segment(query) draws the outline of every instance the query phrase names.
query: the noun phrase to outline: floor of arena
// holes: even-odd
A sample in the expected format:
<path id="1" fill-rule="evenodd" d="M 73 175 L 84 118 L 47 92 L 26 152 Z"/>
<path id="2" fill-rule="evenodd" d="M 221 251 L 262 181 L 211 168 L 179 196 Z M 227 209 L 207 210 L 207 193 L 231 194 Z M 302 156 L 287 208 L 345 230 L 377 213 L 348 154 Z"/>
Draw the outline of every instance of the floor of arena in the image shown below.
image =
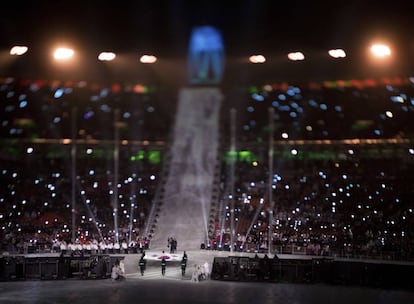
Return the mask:
<path id="1" fill-rule="evenodd" d="M 61 280 L 43 280 L 0 282 L 0 304 L 15 303 L 68 303 L 72 304 L 83 303 L 93 304 L 98 303 L 149 303 L 154 304 L 163 303 L 236 303 L 240 304 L 249 303 L 313 303 L 317 304 L 330 303 L 340 304 L 359 303 L 410 303 L 414 303 L 414 293 L 408 291 L 346 286 L 334 286 L 323 284 L 305 284 L 218 281 L 209 279 L 194 283 L 191 277 L 193 266 L 207 261 L 211 265 L 215 256 L 229 256 L 229 252 L 201 251 L 188 251 L 188 267 L 184 277 L 181 273 L 179 258 L 184 253 L 178 251 L 167 266 L 165 276 L 161 276 L 161 267 L 157 261 L 160 254 L 170 255 L 168 253 L 146 251 L 148 258 L 148 266 L 143 276 L 139 273 L 138 260 L 141 254 L 132 254 L 122 255 L 125 265 L 126 279 L 119 281 L 114 281 L 110 279 L 86 280 L 73 279 Z"/>

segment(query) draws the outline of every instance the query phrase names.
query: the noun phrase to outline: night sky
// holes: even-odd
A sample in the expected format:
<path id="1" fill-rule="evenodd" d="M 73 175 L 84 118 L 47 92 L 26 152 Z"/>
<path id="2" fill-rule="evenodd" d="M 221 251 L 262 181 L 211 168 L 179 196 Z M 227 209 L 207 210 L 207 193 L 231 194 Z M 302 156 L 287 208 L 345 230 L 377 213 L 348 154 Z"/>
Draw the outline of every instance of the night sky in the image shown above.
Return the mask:
<path id="1" fill-rule="evenodd" d="M 303 0 L 277 1 L 244 0 L 240 1 L 186 1 L 182 0 L 162 1 L 63 1 L 13 1 L 1 9 L 0 30 L 0 49 L 6 49 L 15 44 L 24 44 L 39 52 L 43 49 L 58 42 L 69 42 L 85 52 L 93 54 L 106 50 L 128 53 L 152 53 L 164 58 L 186 58 L 190 31 L 194 26 L 208 24 L 217 27 L 221 32 L 225 43 L 226 55 L 229 59 L 236 58 L 262 52 L 271 58 L 292 51 L 299 50 L 310 53 L 321 53 L 330 48 L 343 48 L 347 50 L 349 61 L 356 65 L 364 61 L 360 56 L 368 42 L 378 39 L 391 43 L 398 54 L 398 68 L 411 66 L 414 49 L 414 40 L 412 34 L 412 15 L 414 11 L 414 1 L 363 1 L 307 1 Z"/>

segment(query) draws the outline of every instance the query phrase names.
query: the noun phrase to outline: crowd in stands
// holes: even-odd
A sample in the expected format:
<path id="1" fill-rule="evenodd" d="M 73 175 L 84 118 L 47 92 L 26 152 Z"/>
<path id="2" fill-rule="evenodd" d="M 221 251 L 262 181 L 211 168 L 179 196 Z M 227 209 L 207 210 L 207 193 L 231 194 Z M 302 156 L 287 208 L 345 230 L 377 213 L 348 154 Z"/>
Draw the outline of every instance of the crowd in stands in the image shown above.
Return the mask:
<path id="1" fill-rule="evenodd" d="M 272 250 L 323 255 L 362 256 L 414 259 L 414 241 L 412 231 L 414 220 L 413 184 L 414 154 L 414 130 L 410 123 L 414 118 L 414 85 L 411 79 L 399 80 L 397 85 L 367 82 L 367 86 L 314 87 L 284 86 L 280 88 L 266 86 L 252 90 L 250 95 L 240 107 L 236 108 L 237 142 L 240 151 L 234 161 L 234 187 L 229 187 L 231 156 L 223 161 L 221 200 L 226 209 L 224 224 L 222 211 L 216 214 L 214 228 L 210 232 L 207 248 L 230 248 L 231 196 L 234 196 L 236 231 L 234 250 L 243 250 L 267 252 L 269 244 L 269 210 L 273 215 L 271 242 Z M 272 194 L 273 208 L 269 203 L 269 165 L 268 152 L 270 132 L 269 121 L 271 115 L 273 127 Z M 227 146 L 231 141 L 229 131 L 223 141 Z M 330 143 L 321 145 L 322 140 Z M 231 130 L 229 125 L 223 130 Z"/>
<path id="2" fill-rule="evenodd" d="M 166 144 L 150 144 L 156 142 L 164 142 L 168 135 L 172 116 L 164 117 L 162 103 L 154 96 L 138 92 L 131 86 L 118 92 L 116 88 L 97 87 L 80 83 L 47 83 L 36 81 L 22 81 L 6 79 L 0 85 L 2 121 L 1 133 L 0 214 L 2 250 L 13 251 L 33 251 L 98 247 L 99 251 L 110 251 L 124 248 L 125 241 L 132 252 L 148 246 L 149 241 L 143 234 L 145 220 L 148 216 L 159 179 Z M 118 176 L 115 180 L 114 144 L 115 132 L 114 124 L 119 126 L 119 138 L 128 140 L 128 144 L 122 143 L 119 148 Z M 117 193 L 119 237 L 116 241 L 114 229 L 114 197 Z M 77 140 L 75 162 L 72 161 L 73 145 L 63 143 L 74 138 Z M 72 216 L 74 212 L 76 221 L 76 240 L 72 239 Z M 72 186 L 75 182 L 75 205 L 72 204 Z M 115 114 L 119 108 L 119 116 L 117 121 Z M 72 123 L 77 127 L 74 134 Z"/>
<path id="3" fill-rule="evenodd" d="M 414 86 L 409 80 L 398 85 L 385 84 L 366 87 L 323 87 L 315 88 L 292 86 L 277 88 L 269 86 L 253 90 L 237 103 L 237 149 L 241 150 L 234 164 L 234 197 L 236 229 L 235 250 L 267 252 L 269 244 L 280 252 L 289 248 L 309 254 L 355 256 L 379 256 L 396 259 L 414 259 L 414 204 L 413 200 L 414 168 L 414 131 L 410 123 L 414 117 Z M 1 250 L 28 252 L 40 250 L 60 251 L 137 252 L 151 245 L 144 232 L 145 226 L 160 179 L 164 157 L 168 144 L 154 147 L 151 143 L 168 141 L 174 118 L 175 97 L 134 91 L 134 87 L 102 87 L 86 85 L 9 80 L 0 82 L 1 120 L 0 223 Z M 214 230 L 210 232 L 207 249 L 226 249 L 230 248 L 230 170 L 226 144 L 230 143 L 228 112 L 231 108 L 224 103 L 221 128 L 223 145 L 220 204 L 224 207 L 215 214 Z M 59 140 L 74 138 L 78 139 L 76 163 L 76 207 L 74 211 L 71 198 L 72 176 L 72 146 Z M 275 144 L 272 162 L 272 200 L 275 205 L 269 203 L 269 108 L 273 109 L 272 119 Z M 115 186 L 114 151 L 115 126 L 119 127 L 119 178 Z M 114 237 L 114 192 L 118 195 L 119 241 Z M 76 217 L 76 240 L 71 239 L 72 211 Z M 366 142 L 346 142 L 354 139 L 378 141 Z M 269 243 L 269 223 L 273 232 Z M 274 220 L 269 222 L 270 210 Z M 71 115 L 77 115 L 75 124 Z M 322 144 L 318 140 L 331 140 Z M 77 134 L 73 135 L 73 123 Z M 119 119 L 115 114 L 119 108 Z"/>
<path id="4" fill-rule="evenodd" d="M 175 96 L 165 97 L 163 92 L 156 94 L 149 93 L 147 88 L 137 85 L 119 86 L 121 85 L 103 86 L 83 82 L 37 81 L 25 81 L 17 79 L 0 79 L 0 96 L 3 118 L 0 132 L 1 138 L 25 139 L 30 138 L 56 139 L 71 138 L 98 140 L 110 140 L 114 139 L 115 126 L 119 131 L 119 137 L 131 140 L 163 141 L 168 138 L 171 124 L 174 116 L 170 114 L 175 111 Z M 168 97 L 171 99 L 166 105 L 165 101 Z M 75 127 L 76 134 L 72 134 Z"/>
<path id="5" fill-rule="evenodd" d="M 320 255 L 362 256 L 385 257 L 396 259 L 410 259 L 414 257 L 412 228 L 414 223 L 413 192 L 412 187 L 414 180 L 411 173 L 414 168 L 414 161 L 404 163 L 400 160 L 387 158 L 378 159 L 302 161 L 287 159 L 280 160 L 283 166 L 276 167 L 273 188 L 273 224 L 272 243 L 273 249 L 281 253 L 291 252 Z M 268 252 L 269 240 L 269 207 L 267 194 L 268 182 L 264 178 L 267 168 L 258 166 L 254 167 L 250 164 L 239 162 L 236 167 L 235 198 L 235 229 L 237 233 L 234 247 L 235 251 Z M 227 204 L 225 225 L 221 227 L 219 216 L 208 247 L 212 249 L 218 249 L 230 246 L 230 204 Z M 262 178 L 250 172 L 262 171 Z"/>
<path id="6" fill-rule="evenodd" d="M 410 123 L 414 115 L 414 84 L 412 78 L 398 79 L 393 82 L 389 80 L 373 84 L 369 82 L 364 86 L 363 81 L 357 86 L 352 85 L 329 87 L 320 85 L 316 87 L 287 85 L 278 88 L 273 86 L 251 87 L 250 96 L 238 104 L 237 111 L 238 139 L 239 143 L 248 142 L 261 142 L 269 140 L 269 108 L 273 109 L 272 119 L 274 131 L 274 140 L 311 140 L 366 139 L 405 138 L 414 138 L 414 131 Z"/>

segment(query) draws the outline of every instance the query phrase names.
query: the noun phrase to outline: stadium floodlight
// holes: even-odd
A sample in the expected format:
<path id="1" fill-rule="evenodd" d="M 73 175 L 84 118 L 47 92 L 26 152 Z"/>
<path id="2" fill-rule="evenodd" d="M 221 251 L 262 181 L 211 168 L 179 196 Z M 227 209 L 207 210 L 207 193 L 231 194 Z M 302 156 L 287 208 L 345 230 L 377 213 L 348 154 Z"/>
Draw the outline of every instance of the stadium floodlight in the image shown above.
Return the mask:
<path id="1" fill-rule="evenodd" d="M 20 56 L 24 54 L 28 51 L 28 47 L 26 46 L 13 46 L 10 50 L 10 55 L 19 56 Z"/>
<path id="2" fill-rule="evenodd" d="M 155 63 L 157 61 L 157 57 L 153 55 L 142 55 L 140 58 L 140 62 L 143 63 L 148 64 Z"/>
<path id="3" fill-rule="evenodd" d="M 111 61 L 115 59 L 116 58 L 116 54 L 112 52 L 101 52 L 98 56 L 98 60 L 103 61 Z"/>
<path id="4" fill-rule="evenodd" d="M 303 53 L 301 52 L 292 52 L 288 54 L 288 58 L 293 61 L 300 61 L 305 59 L 305 57 Z"/>
<path id="5" fill-rule="evenodd" d="M 73 57 L 74 55 L 74 50 L 69 48 L 65 48 L 63 47 L 61 48 L 57 48 L 54 53 L 53 55 L 56 60 L 67 60 Z"/>
<path id="6" fill-rule="evenodd" d="M 391 50 L 388 45 L 382 44 L 373 44 L 371 47 L 371 52 L 374 56 L 378 58 L 382 58 L 387 57 L 391 55 Z"/>
<path id="7" fill-rule="evenodd" d="M 328 51 L 328 53 L 331 57 L 336 58 L 345 58 L 346 56 L 346 54 L 344 50 L 342 49 L 332 49 Z"/>
<path id="8" fill-rule="evenodd" d="M 266 60 L 265 56 L 261 55 L 253 55 L 249 57 L 249 62 L 253 63 L 254 64 L 258 64 L 265 63 L 266 61 Z"/>

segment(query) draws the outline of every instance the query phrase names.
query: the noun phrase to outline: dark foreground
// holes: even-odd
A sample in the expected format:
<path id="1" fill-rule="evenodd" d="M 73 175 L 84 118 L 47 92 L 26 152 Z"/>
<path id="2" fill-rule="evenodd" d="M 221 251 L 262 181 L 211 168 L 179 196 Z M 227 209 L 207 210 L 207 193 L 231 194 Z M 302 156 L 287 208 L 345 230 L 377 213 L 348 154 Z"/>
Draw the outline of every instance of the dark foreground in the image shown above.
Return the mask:
<path id="1" fill-rule="evenodd" d="M 148 303 L 152 304 L 181 303 L 191 303 L 195 304 L 208 303 L 235 303 L 239 304 L 250 303 L 283 303 L 296 304 L 309 303 L 322 304 L 326 303 L 345 304 L 353 303 L 376 304 L 405 303 L 410 304 L 414 303 L 414 292 L 406 291 L 344 286 L 334 286 L 323 284 L 303 284 L 238 282 L 207 280 L 196 283 L 188 279 L 176 279 L 168 277 L 149 279 L 145 277 L 128 278 L 123 281 L 112 281 L 111 279 L 97 280 L 16 281 L 12 282 L 0 282 L 0 303 L 57 303 L 61 304 L 66 303 L 70 304 L 85 303 L 89 304 L 102 303 Z"/>

